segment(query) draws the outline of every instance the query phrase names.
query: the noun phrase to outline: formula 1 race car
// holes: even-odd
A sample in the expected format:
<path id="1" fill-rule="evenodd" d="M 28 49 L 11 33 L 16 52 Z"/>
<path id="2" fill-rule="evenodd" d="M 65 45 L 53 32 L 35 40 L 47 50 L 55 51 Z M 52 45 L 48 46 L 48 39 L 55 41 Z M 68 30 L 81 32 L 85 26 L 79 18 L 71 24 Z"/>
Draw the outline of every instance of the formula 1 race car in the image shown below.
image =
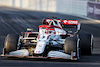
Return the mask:
<path id="1" fill-rule="evenodd" d="M 88 33 L 81 33 L 79 32 L 81 23 L 80 25 L 79 21 L 75 20 L 65 20 L 67 19 L 62 20 L 57 18 L 46 18 L 44 19 L 43 20 L 42 25 L 39 26 L 39 32 L 33 32 L 33 29 L 29 29 L 29 27 L 26 32 L 22 32 L 20 36 L 13 34 L 8 34 L 5 39 L 5 42 L 3 50 L 3 54 L 0 56 L 7 57 L 16 57 L 25 58 L 23 57 L 28 58 L 43 58 L 48 59 L 46 58 L 53 59 L 62 59 L 73 60 L 77 60 L 81 57 L 79 56 L 86 55 L 90 55 L 92 54 L 93 46 L 93 35 Z"/>

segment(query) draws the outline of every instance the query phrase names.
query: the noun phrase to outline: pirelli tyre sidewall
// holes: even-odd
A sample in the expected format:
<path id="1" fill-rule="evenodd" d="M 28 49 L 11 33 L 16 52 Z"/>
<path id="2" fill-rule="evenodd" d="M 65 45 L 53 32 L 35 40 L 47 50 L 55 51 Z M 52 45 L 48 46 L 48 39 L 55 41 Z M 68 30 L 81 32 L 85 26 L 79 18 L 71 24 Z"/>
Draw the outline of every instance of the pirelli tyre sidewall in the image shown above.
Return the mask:
<path id="1" fill-rule="evenodd" d="M 77 51 L 77 37 L 67 37 L 65 41 L 64 48 L 65 53 L 70 54 L 72 50 L 73 51 Z"/>
<path id="2" fill-rule="evenodd" d="M 5 49 L 5 53 L 8 53 L 12 51 L 16 51 L 17 49 L 18 40 L 19 36 L 14 34 L 8 34 L 5 39 L 4 47 Z"/>
<path id="3" fill-rule="evenodd" d="M 88 33 L 79 33 L 80 41 L 80 46 L 79 44 L 80 50 L 80 54 L 83 55 L 91 55 L 93 50 L 93 35 Z"/>

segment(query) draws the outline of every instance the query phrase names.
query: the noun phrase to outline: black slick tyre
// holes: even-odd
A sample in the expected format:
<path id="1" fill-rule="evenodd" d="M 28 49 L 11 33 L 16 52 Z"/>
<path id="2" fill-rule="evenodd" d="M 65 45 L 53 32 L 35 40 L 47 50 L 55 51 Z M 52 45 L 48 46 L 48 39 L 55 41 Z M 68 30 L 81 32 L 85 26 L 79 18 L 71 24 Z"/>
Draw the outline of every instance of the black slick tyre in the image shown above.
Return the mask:
<path id="1" fill-rule="evenodd" d="M 67 37 L 65 41 L 64 48 L 65 53 L 66 53 L 70 54 L 72 50 L 73 51 L 76 51 L 77 47 L 77 38 L 73 37 Z"/>
<path id="2" fill-rule="evenodd" d="M 81 33 L 79 34 L 80 40 L 80 54 L 83 55 L 91 55 L 93 50 L 93 35 L 91 34 L 85 33 Z"/>
<path id="3" fill-rule="evenodd" d="M 8 34 L 5 39 L 5 45 L 4 43 L 5 53 L 8 53 L 12 51 L 16 51 L 17 49 L 18 39 L 18 35 Z"/>

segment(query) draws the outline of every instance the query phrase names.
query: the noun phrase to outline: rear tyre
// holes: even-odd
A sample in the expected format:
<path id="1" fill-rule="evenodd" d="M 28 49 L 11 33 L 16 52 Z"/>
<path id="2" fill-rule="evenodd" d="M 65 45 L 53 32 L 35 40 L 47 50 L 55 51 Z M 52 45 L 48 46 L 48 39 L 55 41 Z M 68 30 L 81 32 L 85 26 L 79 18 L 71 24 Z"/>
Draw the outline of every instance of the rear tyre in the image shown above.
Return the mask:
<path id="1" fill-rule="evenodd" d="M 17 49 L 18 39 L 18 35 L 8 34 L 6 37 L 4 46 L 5 50 L 5 53 L 8 53 L 12 51 L 16 51 Z"/>
<path id="2" fill-rule="evenodd" d="M 80 40 L 80 54 L 83 55 L 91 55 L 93 50 L 93 35 L 91 34 L 85 33 L 81 33 L 79 34 Z"/>

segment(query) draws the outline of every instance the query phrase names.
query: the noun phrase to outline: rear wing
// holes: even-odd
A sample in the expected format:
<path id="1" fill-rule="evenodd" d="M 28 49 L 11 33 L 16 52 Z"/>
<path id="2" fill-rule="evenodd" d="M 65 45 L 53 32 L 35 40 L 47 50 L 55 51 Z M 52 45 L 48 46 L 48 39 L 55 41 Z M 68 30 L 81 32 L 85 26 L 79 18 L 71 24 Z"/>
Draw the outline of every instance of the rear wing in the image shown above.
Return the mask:
<path id="1" fill-rule="evenodd" d="M 79 21 L 77 20 L 67 20 L 65 19 L 61 20 L 63 19 L 54 18 L 55 21 L 56 19 L 60 24 L 62 27 L 63 28 L 70 28 L 68 27 L 72 28 L 76 28 L 77 31 L 81 30 L 80 29 L 80 25 L 81 25 Z M 52 20 L 54 19 L 51 18 L 45 18 L 47 19 L 43 19 L 43 24 L 48 25 L 50 24 L 48 23 Z"/>
<path id="2" fill-rule="evenodd" d="M 56 20 L 62 25 L 78 25 L 79 23 L 79 21 L 77 20 L 65 20 L 67 19 L 63 20 L 57 18 L 54 20 Z M 43 24 L 49 25 L 49 22 L 53 19 L 49 18 L 46 18 L 48 19 L 43 19 Z"/>
<path id="3" fill-rule="evenodd" d="M 80 29 L 80 25 L 81 25 L 79 21 L 77 20 L 61 20 L 62 26 L 63 28 L 74 27 L 72 28 L 76 27 L 78 32 Z"/>
<path id="4" fill-rule="evenodd" d="M 75 20 L 61 20 L 61 23 L 64 25 L 78 25 L 79 21 Z"/>

